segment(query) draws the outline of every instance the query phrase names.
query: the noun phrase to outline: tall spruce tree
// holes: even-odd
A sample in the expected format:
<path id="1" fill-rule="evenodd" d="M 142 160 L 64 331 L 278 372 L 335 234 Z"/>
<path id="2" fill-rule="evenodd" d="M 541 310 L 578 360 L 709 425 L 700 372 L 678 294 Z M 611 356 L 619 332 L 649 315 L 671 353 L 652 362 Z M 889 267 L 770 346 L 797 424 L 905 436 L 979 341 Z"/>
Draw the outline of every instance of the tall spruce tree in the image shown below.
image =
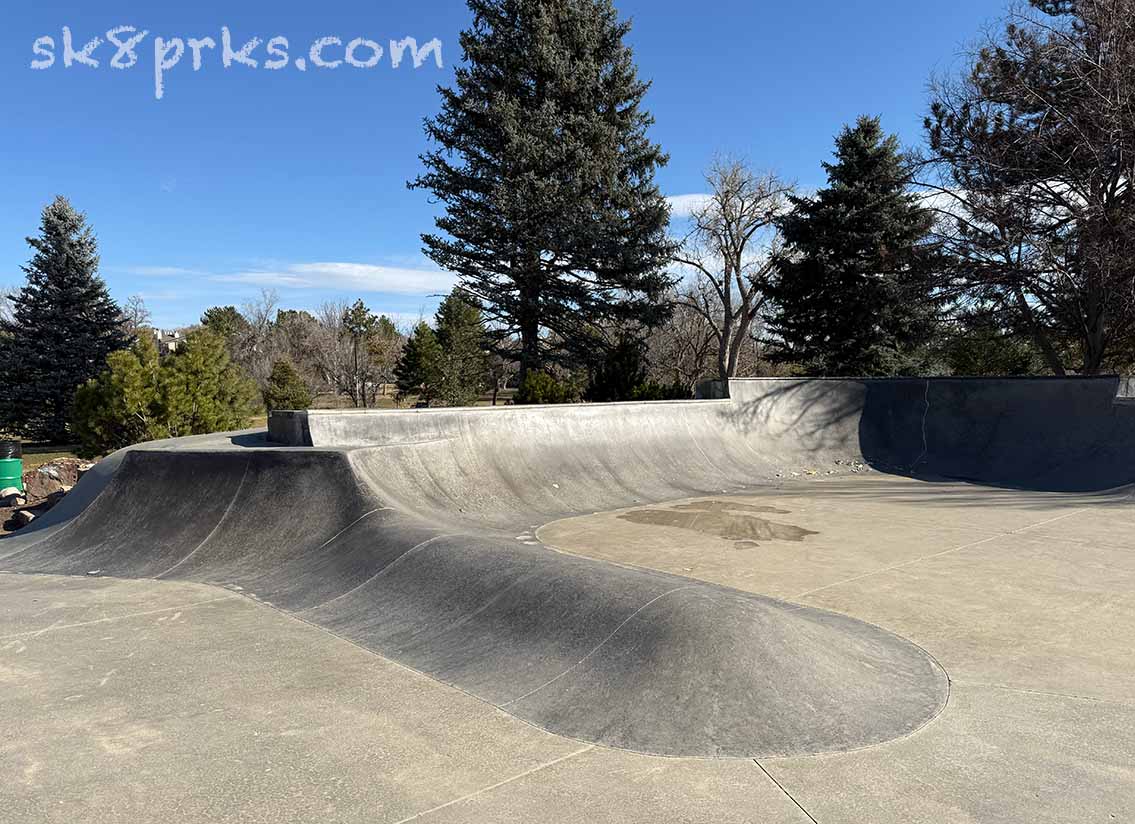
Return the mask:
<path id="1" fill-rule="evenodd" d="M 403 400 L 412 395 L 416 395 L 420 403 L 429 404 L 435 399 L 437 386 L 440 382 L 440 366 L 443 355 L 435 333 L 426 322 L 422 321 L 416 326 L 404 347 L 394 370 L 399 400 Z"/>
<path id="2" fill-rule="evenodd" d="M 937 305 L 933 289 L 934 251 L 925 243 L 933 218 L 907 189 L 908 171 L 900 154 L 897 137 L 885 135 L 877 118 L 861 117 L 854 127 L 845 127 L 836 140 L 835 162 L 823 164 L 830 183 L 813 197 L 791 197 L 793 210 L 778 221 L 786 246 L 777 259 L 777 275 L 771 292 L 775 305 L 768 330 L 783 343 L 782 359 L 800 363 L 812 375 L 893 375 L 915 370 L 917 350 L 933 335 Z"/>
<path id="3" fill-rule="evenodd" d="M 442 354 L 439 363 L 439 384 L 435 393 L 438 399 L 447 406 L 469 406 L 475 403 L 486 386 L 489 368 L 485 342 L 485 328 L 479 310 L 454 291 L 442 302 L 436 315 L 437 338 Z"/>
<path id="4" fill-rule="evenodd" d="M 443 103 L 438 117 L 426 121 L 426 134 L 439 147 L 421 156 L 427 171 L 408 185 L 431 190 L 446 208 L 436 224 L 441 233 L 423 235 L 424 252 L 441 267 L 459 274 L 462 288 L 482 306 L 502 355 L 519 359 L 521 378 L 548 358 L 589 357 L 600 342 L 591 330 L 612 324 L 661 322 L 669 308 L 659 297 L 669 281 L 663 271 L 674 248 L 667 237 L 668 207 L 654 180 L 654 172 L 669 159 L 645 134 L 654 120 L 642 106 L 649 84 L 638 79 L 630 48 L 623 42 L 630 25 L 619 20 L 610 0 L 468 0 L 474 23 L 461 36 L 465 64 L 457 68 L 455 88 L 439 88 Z M 510 350 L 502 342 L 519 336 L 521 346 Z"/>
<path id="5" fill-rule="evenodd" d="M 65 441 L 76 388 L 103 371 L 109 354 L 129 344 L 122 327 L 122 316 L 97 272 L 99 260 L 96 240 L 84 217 L 61 195 L 43 210 L 39 236 L 26 239 L 34 252 L 24 270 L 28 281 L 13 299 L 13 318 L 3 322 L 0 337 L 0 430 L 37 440 Z"/>

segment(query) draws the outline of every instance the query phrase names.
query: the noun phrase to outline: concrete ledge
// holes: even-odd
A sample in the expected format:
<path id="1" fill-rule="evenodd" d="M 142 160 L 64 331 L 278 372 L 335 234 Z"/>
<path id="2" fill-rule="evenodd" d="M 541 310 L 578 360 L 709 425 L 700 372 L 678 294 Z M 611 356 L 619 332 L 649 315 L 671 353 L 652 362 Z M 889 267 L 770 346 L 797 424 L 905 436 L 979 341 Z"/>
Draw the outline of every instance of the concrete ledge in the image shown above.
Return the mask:
<path id="1" fill-rule="evenodd" d="M 308 418 L 309 412 L 305 410 L 275 410 L 270 412 L 268 422 L 268 439 L 274 443 L 290 446 L 312 446 Z"/>

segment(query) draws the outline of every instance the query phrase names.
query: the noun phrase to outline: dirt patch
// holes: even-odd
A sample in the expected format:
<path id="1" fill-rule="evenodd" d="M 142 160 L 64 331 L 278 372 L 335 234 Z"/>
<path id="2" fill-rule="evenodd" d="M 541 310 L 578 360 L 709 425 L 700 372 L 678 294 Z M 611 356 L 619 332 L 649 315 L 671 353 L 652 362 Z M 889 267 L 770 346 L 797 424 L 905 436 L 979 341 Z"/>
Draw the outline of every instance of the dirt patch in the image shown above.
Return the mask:
<path id="1" fill-rule="evenodd" d="M 758 547 L 761 541 L 779 540 L 801 542 L 808 536 L 820 533 L 797 526 L 770 520 L 759 516 L 764 514 L 787 515 L 791 511 L 773 507 L 752 505 L 725 501 L 711 500 L 676 505 L 663 509 L 645 509 L 619 514 L 618 518 L 632 523 L 680 528 L 735 542 L 736 549 L 749 549 Z"/>

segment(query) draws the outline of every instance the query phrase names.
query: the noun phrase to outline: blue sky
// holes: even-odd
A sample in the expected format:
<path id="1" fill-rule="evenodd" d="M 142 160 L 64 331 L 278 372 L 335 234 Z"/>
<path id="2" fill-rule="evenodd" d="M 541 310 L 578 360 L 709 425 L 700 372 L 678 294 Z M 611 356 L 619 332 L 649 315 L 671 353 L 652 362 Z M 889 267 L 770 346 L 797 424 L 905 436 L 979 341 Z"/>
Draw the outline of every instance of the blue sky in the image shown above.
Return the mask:
<path id="1" fill-rule="evenodd" d="M 19 285 L 40 210 L 55 194 L 64 194 L 87 215 L 101 243 L 102 273 L 117 300 L 142 293 L 158 326 L 190 325 L 208 305 L 239 304 L 272 287 L 285 307 L 312 308 L 324 300 L 363 297 L 372 308 L 409 320 L 432 309 L 451 279 L 421 256 L 419 234 L 431 229 L 435 210 L 424 192 L 405 189 L 425 145 L 420 122 L 437 110 L 436 84 L 447 83 L 460 54 L 456 36 L 470 18 L 464 1 L 444 0 L 297 3 L 196 0 L 192 3 L 108 2 L 81 4 L 40 0 L 9 7 L 0 34 L 0 285 Z M 630 38 L 642 76 L 654 82 L 647 104 L 658 120 L 651 134 L 672 156 L 658 180 L 668 196 L 703 192 L 702 171 L 716 153 L 732 153 L 810 187 L 824 182 L 820 162 L 828 158 L 836 130 L 862 113 L 876 114 L 909 145 L 920 142 L 928 78 L 956 66 L 957 55 L 1001 9 L 985 0 L 927 4 L 898 0 L 818 0 L 786 4 L 748 0 L 616 0 L 620 12 L 635 22 Z M 148 30 L 131 68 L 111 68 L 116 48 L 106 41 L 91 53 L 99 67 L 64 66 L 63 27 L 71 29 L 74 50 L 122 25 Z M 386 53 L 375 67 L 296 68 L 315 40 L 340 37 L 322 53 L 325 60 L 342 59 L 348 42 L 359 37 L 380 43 Z M 201 68 L 194 72 L 190 47 L 164 74 L 163 97 L 155 99 L 156 39 L 213 38 L 215 49 L 201 48 Z M 398 68 L 392 68 L 389 40 L 441 41 L 442 69 L 428 53 L 416 69 L 408 47 Z M 259 65 L 222 67 L 222 27 L 229 28 L 234 52 L 255 35 L 263 40 L 250 55 Z M 265 70 L 267 42 L 278 35 L 288 39 L 288 66 Z M 53 37 L 53 66 L 31 70 L 35 40 Z M 362 45 L 352 55 L 364 63 L 371 53 Z"/>

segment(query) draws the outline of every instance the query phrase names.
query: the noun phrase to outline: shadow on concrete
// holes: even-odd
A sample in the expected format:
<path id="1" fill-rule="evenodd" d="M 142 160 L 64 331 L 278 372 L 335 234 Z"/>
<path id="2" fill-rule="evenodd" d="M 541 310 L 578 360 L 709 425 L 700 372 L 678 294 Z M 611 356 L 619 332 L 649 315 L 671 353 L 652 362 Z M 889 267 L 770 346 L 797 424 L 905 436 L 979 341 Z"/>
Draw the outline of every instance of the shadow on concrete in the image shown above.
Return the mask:
<path id="1" fill-rule="evenodd" d="M 275 447 L 280 445 L 271 442 L 268 438 L 268 434 L 267 430 L 258 430 L 254 431 L 248 431 L 231 434 L 228 438 L 229 443 L 235 446 L 250 448 L 258 448 Z"/>

